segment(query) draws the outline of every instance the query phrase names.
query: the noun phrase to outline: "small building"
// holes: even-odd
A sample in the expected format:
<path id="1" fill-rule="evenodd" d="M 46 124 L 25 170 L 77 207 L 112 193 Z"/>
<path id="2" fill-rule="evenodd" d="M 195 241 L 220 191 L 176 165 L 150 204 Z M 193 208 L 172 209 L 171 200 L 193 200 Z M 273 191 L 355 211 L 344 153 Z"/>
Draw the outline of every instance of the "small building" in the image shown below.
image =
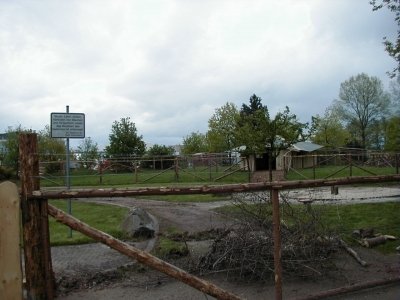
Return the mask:
<path id="1" fill-rule="evenodd" d="M 281 170 L 292 168 L 296 169 L 309 168 L 314 167 L 317 163 L 317 157 L 312 155 L 311 154 L 320 149 L 324 147 L 323 146 L 309 142 L 299 142 L 292 145 L 289 149 L 282 151 L 279 155 L 276 160 L 276 169 Z"/>
<path id="2" fill-rule="evenodd" d="M 251 155 L 248 158 L 248 165 L 250 168 L 251 172 L 259 171 L 272 170 L 282 170 L 290 168 L 303 168 L 312 167 L 315 162 L 316 164 L 316 157 L 311 156 L 310 154 L 324 147 L 310 142 L 299 142 L 294 144 L 290 148 L 280 151 L 280 154 L 269 163 L 268 153 L 266 152 L 261 154 Z"/>

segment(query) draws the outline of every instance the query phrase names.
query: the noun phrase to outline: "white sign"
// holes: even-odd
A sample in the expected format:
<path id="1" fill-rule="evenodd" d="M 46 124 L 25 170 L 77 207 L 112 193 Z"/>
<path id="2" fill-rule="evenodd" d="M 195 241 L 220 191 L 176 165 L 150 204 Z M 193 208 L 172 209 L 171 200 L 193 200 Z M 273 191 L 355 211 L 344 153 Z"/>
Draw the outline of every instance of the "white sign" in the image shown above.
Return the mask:
<path id="1" fill-rule="evenodd" d="M 51 138 L 85 138 L 85 115 L 82 113 L 51 113 Z"/>

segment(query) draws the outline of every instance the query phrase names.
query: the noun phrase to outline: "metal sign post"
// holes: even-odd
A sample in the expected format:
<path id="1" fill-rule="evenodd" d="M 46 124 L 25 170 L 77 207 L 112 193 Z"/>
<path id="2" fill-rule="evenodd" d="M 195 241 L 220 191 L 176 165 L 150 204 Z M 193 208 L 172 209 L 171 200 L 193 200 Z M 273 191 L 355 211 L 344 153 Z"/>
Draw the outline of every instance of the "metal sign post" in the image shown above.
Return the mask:
<path id="1" fill-rule="evenodd" d="M 69 190 L 71 186 L 70 179 L 70 155 L 69 138 L 85 138 L 85 115 L 82 113 L 69 113 L 69 107 L 67 104 L 66 109 L 66 113 L 51 113 L 51 138 L 66 138 L 66 162 L 65 166 L 66 186 L 67 190 Z M 71 199 L 68 199 L 67 208 L 69 214 L 72 215 L 72 206 Z M 72 238 L 72 230 L 70 227 L 69 232 L 69 237 Z"/>
<path id="2" fill-rule="evenodd" d="M 70 190 L 70 162 L 69 141 L 69 137 L 67 137 L 66 140 L 66 167 L 65 165 L 66 171 L 65 173 L 66 177 L 66 186 L 67 190 Z M 68 199 L 67 206 L 68 214 L 72 215 L 72 203 L 71 199 Z M 71 238 L 72 238 L 72 230 L 73 229 L 69 228 L 69 232 L 68 237 Z M 69 114 L 69 105 L 67 105 L 66 108 L 66 113 Z"/>

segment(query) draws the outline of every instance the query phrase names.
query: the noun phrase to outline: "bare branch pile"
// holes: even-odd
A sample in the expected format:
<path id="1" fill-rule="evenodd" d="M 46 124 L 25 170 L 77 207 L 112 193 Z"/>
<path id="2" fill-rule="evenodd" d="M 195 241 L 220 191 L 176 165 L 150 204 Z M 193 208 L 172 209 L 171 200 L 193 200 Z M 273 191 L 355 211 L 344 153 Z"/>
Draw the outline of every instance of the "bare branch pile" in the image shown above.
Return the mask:
<path id="1" fill-rule="evenodd" d="M 251 196 L 247 195 L 246 200 L 236 201 L 239 212 L 236 216 L 237 224 L 224 232 L 215 240 L 210 250 L 201 260 L 199 264 L 199 269 L 203 274 L 221 272 L 227 273 L 227 277 L 249 281 L 258 280 L 265 280 L 273 278 L 274 270 L 272 223 L 271 205 L 267 202 L 260 203 L 259 194 Z M 315 210 L 297 206 L 297 209 L 293 209 L 288 202 L 284 201 L 282 208 L 281 234 L 282 240 L 282 263 L 284 274 L 302 276 L 321 275 L 330 265 L 329 257 L 338 247 L 337 239 L 323 226 L 319 219 L 318 214 Z"/>

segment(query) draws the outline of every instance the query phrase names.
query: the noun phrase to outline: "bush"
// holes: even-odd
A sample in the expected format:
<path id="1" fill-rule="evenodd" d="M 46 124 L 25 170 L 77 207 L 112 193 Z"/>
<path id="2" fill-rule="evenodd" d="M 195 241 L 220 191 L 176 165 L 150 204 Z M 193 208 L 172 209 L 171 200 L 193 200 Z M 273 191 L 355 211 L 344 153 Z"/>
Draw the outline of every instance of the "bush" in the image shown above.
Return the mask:
<path id="1" fill-rule="evenodd" d="M 1 167 L 0 168 L 0 181 L 9 180 L 16 177 L 14 175 L 13 173 L 13 170 L 9 168 Z"/>

